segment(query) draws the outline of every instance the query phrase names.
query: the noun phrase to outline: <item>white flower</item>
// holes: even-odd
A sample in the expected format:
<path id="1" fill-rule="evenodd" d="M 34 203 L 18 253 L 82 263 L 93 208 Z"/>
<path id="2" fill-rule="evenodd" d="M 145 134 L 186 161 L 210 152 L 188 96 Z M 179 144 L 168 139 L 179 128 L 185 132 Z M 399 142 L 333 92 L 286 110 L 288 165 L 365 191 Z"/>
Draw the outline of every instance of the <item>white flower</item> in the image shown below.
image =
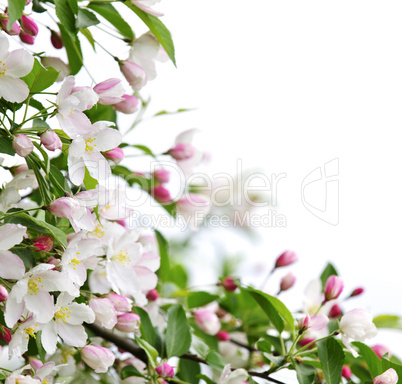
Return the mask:
<path id="1" fill-rule="evenodd" d="M 68 164 L 69 172 L 69 176 L 72 183 L 76 185 L 80 185 L 84 178 L 86 166 L 91 176 L 100 182 L 106 180 L 111 173 L 110 167 L 106 159 L 100 152 L 105 151 L 115 148 L 121 143 L 122 139 L 121 133 L 115 129 L 109 128 L 112 123 L 103 121 L 99 121 L 92 125 L 90 131 L 82 136 L 75 137 L 69 148 Z"/>
<path id="2" fill-rule="evenodd" d="M 117 321 L 117 314 L 113 304 L 108 298 L 94 298 L 89 301 L 89 305 L 94 312 L 96 317 L 96 323 L 107 329 L 112 329 L 116 325 Z"/>
<path id="3" fill-rule="evenodd" d="M 43 324 L 38 323 L 31 315 L 25 322 L 21 323 L 17 329 L 12 336 L 12 338 L 9 344 L 9 356 L 20 356 L 27 351 L 28 347 L 29 338 L 31 337 L 36 338 L 36 333 L 42 329 Z"/>
<path id="4" fill-rule="evenodd" d="M 398 376 L 396 372 L 393 368 L 390 368 L 380 375 L 376 376 L 373 380 L 373 384 L 396 384 L 398 381 Z"/>
<path id="5" fill-rule="evenodd" d="M 218 382 L 218 384 L 241 384 L 242 382 L 247 380 L 249 375 L 248 374 L 246 370 L 242 369 L 237 369 L 232 372 L 231 369 L 231 365 L 227 364 L 224 368 Z"/>
<path id="6" fill-rule="evenodd" d="M 348 342 L 348 338 L 358 341 L 363 342 L 367 339 L 371 338 L 377 335 L 377 330 L 373 322 L 373 318 L 370 312 L 364 309 L 354 309 L 344 314 L 340 321 L 340 330 L 342 334 L 342 340 L 345 345 L 355 357 L 359 354 L 353 349 L 352 349 Z"/>
<path id="7" fill-rule="evenodd" d="M 135 5 L 142 10 L 147 13 L 157 17 L 163 16 L 163 13 L 162 13 L 151 8 L 151 6 L 155 5 L 157 3 L 161 1 L 159 0 L 131 0 L 134 5 Z"/>
<path id="8" fill-rule="evenodd" d="M 33 313 L 37 322 L 44 323 L 50 321 L 53 317 L 55 309 L 53 296 L 48 292 L 57 291 L 66 291 L 74 296 L 78 296 L 79 292 L 67 275 L 63 273 L 52 270 L 55 265 L 47 264 L 39 264 L 28 272 L 13 287 L 8 297 L 6 304 L 5 320 L 7 325 L 11 327 L 19 320 L 25 309 Z"/>
<path id="9" fill-rule="evenodd" d="M 1 97 L 10 102 L 16 102 L 21 103 L 29 96 L 29 89 L 26 83 L 19 78 L 26 76 L 32 69 L 34 62 L 33 56 L 27 51 L 23 49 L 19 49 L 8 53 L 9 47 L 8 38 L 1 33 L 0 36 L 0 97 Z"/>
<path id="10" fill-rule="evenodd" d="M 87 334 L 84 329 L 83 322 L 89 323 L 93 323 L 95 319 L 95 315 L 93 311 L 88 305 L 72 302 L 73 297 L 64 292 L 59 295 L 56 304 L 54 318 L 45 325 L 43 326 L 42 337 L 42 344 L 45 350 L 49 353 L 53 353 L 56 351 L 57 339 L 58 334 L 63 340 L 65 344 L 75 347 L 82 347 L 86 344 Z"/>
<path id="11" fill-rule="evenodd" d="M 58 112 L 57 117 L 61 127 L 67 135 L 73 138 L 77 137 L 79 135 L 85 135 L 91 131 L 91 123 L 88 117 L 82 112 L 91 108 L 97 102 L 99 98 L 95 91 L 89 87 L 75 87 L 75 78 L 72 76 L 68 76 L 63 83 L 58 94 L 57 98 Z"/>
<path id="12" fill-rule="evenodd" d="M 27 228 L 18 224 L 6 224 L 0 227 L 0 262 L 1 266 L 0 271 L 0 277 L 7 279 L 18 279 L 22 278 L 25 272 L 25 267 L 21 259 L 17 255 L 7 250 L 17 244 L 21 243 L 26 232 Z"/>

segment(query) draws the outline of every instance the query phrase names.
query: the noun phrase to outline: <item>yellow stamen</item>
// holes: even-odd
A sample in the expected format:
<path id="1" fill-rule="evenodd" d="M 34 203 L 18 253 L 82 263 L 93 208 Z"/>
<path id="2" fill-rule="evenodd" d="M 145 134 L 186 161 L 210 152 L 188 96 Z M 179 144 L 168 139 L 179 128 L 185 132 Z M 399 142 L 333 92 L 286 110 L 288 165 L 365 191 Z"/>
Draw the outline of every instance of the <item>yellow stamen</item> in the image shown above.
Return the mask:
<path id="1" fill-rule="evenodd" d="M 130 260 L 128 256 L 128 252 L 127 249 L 123 249 L 125 250 L 121 250 L 119 254 L 116 254 L 111 257 L 111 260 L 119 262 L 126 265 L 130 262 Z"/>
<path id="2" fill-rule="evenodd" d="M 94 149 L 95 146 L 96 148 L 96 144 L 90 145 L 91 144 L 95 141 L 96 141 L 96 138 L 89 138 L 85 140 L 85 145 L 86 143 L 85 150 L 91 154 Z"/>
<path id="3" fill-rule="evenodd" d="M 5 68 L 5 64 L 4 62 L 0 60 L 0 77 L 6 74 L 7 68 Z"/>
<path id="4" fill-rule="evenodd" d="M 32 327 L 27 327 L 29 328 L 24 329 L 24 331 L 27 335 L 26 339 L 27 338 L 28 340 L 30 335 L 31 336 L 36 339 L 36 335 L 35 334 L 36 330 Z"/>
<path id="5" fill-rule="evenodd" d="M 32 278 L 28 280 L 28 289 L 27 293 L 28 293 L 31 295 L 37 295 L 37 292 L 38 294 L 40 288 L 37 284 L 42 282 L 42 278 L 40 277 L 38 277 L 33 279 Z M 43 285 L 40 286 L 43 287 Z"/>
<path id="6" fill-rule="evenodd" d="M 96 237 L 100 238 L 104 237 L 105 233 L 101 228 L 99 224 L 98 224 L 93 232 Z"/>
<path id="7" fill-rule="evenodd" d="M 70 317 L 71 309 L 70 311 L 68 307 L 64 307 L 55 313 L 55 317 L 57 322 L 60 323 L 61 321 L 66 322 L 67 320 L 66 318 Z"/>

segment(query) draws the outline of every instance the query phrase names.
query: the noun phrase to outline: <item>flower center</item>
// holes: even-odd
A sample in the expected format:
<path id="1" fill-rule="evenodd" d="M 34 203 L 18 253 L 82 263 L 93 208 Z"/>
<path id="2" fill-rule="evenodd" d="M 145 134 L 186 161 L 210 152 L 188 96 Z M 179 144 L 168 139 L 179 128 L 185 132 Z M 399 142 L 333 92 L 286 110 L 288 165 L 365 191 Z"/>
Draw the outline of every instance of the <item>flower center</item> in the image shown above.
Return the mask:
<path id="1" fill-rule="evenodd" d="M 95 236 L 99 238 L 100 238 L 104 237 L 105 233 L 101 228 L 100 225 L 97 225 L 94 231 L 93 231 Z"/>
<path id="2" fill-rule="evenodd" d="M 38 284 L 39 283 L 43 282 L 41 277 L 36 277 L 38 278 L 32 278 L 28 280 L 28 289 L 27 293 L 28 293 L 31 295 L 37 295 L 41 286 L 43 289 L 43 285 L 40 285 L 40 288 Z"/>
<path id="3" fill-rule="evenodd" d="M 5 64 L 4 62 L 0 60 L 0 77 L 6 74 L 7 68 L 5 68 Z"/>
<path id="4" fill-rule="evenodd" d="M 35 332 L 36 332 L 35 328 L 31 327 L 28 327 L 24 329 L 24 331 L 27 335 L 26 337 L 28 340 L 30 336 L 31 336 L 36 339 L 36 337 Z"/>
<path id="5" fill-rule="evenodd" d="M 122 250 L 119 253 L 112 256 L 111 260 L 116 261 L 123 264 L 127 265 L 128 264 L 130 260 L 128 256 L 128 250 L 126 249 Z"/>
<path id="6" fill-rule="evenodd" d="M 76 257 L 74 258 L 70 261 L 71 266 L 72 265 L 73 265 L 73 269 L 76 270 L 76 266 L 82 263 L 80 262 L 82 261 L 78 260 Z M 79 252 L 76 253 L 79 254 Z"/>
<path id="7" fill-rule="evenodd" d="M 85 150 L 91 154 L 94 149 L 95 146 L 96 148 L 96 144 L 91 145 L 93 144 L 92 143 L 97 139 L 95 138 L 89 138 L 85 140 Z"/>
<path id="8" fill-rule="evenodd" d="M 55 313 L 55 317 L 57 322 L 60 323 L 61 321 L 65 322 L 67 321 L 66 317 L 70 317 L 71 309 L 70 311 L 68 307 L 62 307 L 60 310 Z"/>

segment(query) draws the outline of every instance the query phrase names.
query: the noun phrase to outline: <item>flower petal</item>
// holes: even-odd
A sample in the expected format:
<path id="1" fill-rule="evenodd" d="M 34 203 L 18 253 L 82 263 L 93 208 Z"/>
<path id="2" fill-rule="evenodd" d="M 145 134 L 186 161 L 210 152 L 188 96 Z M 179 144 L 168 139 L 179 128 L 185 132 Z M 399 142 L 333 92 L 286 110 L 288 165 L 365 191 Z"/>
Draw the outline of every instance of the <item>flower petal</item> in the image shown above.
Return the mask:
<path id="1" fill-rule="evenodd" d="M 1 32 L 0 37 L 0 60 L 4 61 L 5 60 L 8 54 L 9 46 L 8 38 L 3 34 Z"/>
<path id="2" fill-rule="evenodd" d="M 6 100 L 12 102 L 16 102 L 20 103 L 27 99 L 29 93 L 29 89 L 27 85 L 23 80 L 14 78 L 7 76 L 2 76 L 0 79 L 0 97 L 2 97 Z"/>
<path id="3" fill-rule="evenodd" d="M 22 243 L 23 237 L 26 233 L 27 228 L 19 224 L 6 224 L 0 227 L 0 250 L 7 250 L 16 245 Z"/>
<path id="4" fill-rule="evenodd" d="M 1 267 L 0 272 L 0 277 L 6 279 L 13 279 L 17 280 L 22 278 L 25 273 L 25 267 L 21 259 L 16 255 L 9 251 L 0 250 L 0 263 Z"/>
<path id="5" fill-rule="evenodd" d="M 95 320 L 95 315 L 92 309 L 88 306 L 84 304 L 72 303 L 69 307 L 71 311 L 70 316 L 67 320 L 68 323 L 72 325 L 82 325 L 83 322 L 89 323 L 93 323 Z"/>
<path id="6" fill-rule="evenodd" d="M 56 325 L 55 321 L 51 321 L 46 324 L 42 330 L 42 340 L 41 338 L 43 348 L 45 349 L 47 353 L 51 354 L 55 353 L 57 344 L 57 336 Z"/>
<path id="7" fill-rule="evenodd" d="M 6 75 L 11 77 L 18 78 L 25 76 L 30 73 L 33 67 L 34 62 L 34 58 L 29 52 L 24 49 L 19 49 L 11 52 L 9 54 L 5 61 L 5 67 L 7 70 Z"/>
<path id="8" fill-rule="evenodd" d="M 63 339 L 64 343 L 71 346 L 76 347 L 83 347 L 86 343 L 87 337 L 87 333 L 82 325 L 73 325 L 63 322 L 57 324 L 58 333 Z"/>
<path id="9" fill-rule="evenodd" d="M 52 319 L 54 314 L 54 304 L 53 297 L 48 292 L 40 291 L 36 294 L 30 295 L 25 295 L 25 304 L 27 309 L 35 314 L 38 322 L 42 323 L 46 323 Z"/>

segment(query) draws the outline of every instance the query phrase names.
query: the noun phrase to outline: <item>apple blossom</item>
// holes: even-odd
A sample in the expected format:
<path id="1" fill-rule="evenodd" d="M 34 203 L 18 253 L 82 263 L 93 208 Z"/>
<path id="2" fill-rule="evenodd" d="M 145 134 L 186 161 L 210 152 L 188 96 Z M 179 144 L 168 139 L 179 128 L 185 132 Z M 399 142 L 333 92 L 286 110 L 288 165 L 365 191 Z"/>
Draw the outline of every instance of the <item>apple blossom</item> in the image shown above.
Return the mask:
<path id="1" fill-rule="evenodd" d="M 332 276 L 329 276 L 325 284 L 324 291 L 325 297 L 325 301 L 328 301 L 333 300 L 339 297 L 343 290 L 343 285 L 344 287 L 343 281 L 342 279 L 335 275 L 330 275 Z"/>
<path id="2" fill-rule="evenodd" d="M 373 384 L 396 384 L 398 381 L 398 376 L 396 372 L 393 368 L 390 368 L 380 375 L 376 376 L 373 380 Z"/>
<path id="3" fill-rule="evenodd" d="M 110 292 L 106 297 L 107 297 L 107 299 L 111 301 L 116 311 L 121 313 L 122 312 L 128 312 L 132 310 L 132 300 L 124 296 L 117 294 L 113 292 Z"/>
<path id="4" fill-rule="evenodd" d="M 22 371 L 31 368 L 28 364 L 26 366 L 11 373 L 5 380 L 5 384 L 42 384 L 41 380 L 30 377 L 32 376 L 22 375 Z"/>
<path id="5" fill-rule="evenodd" d="M 33 45 L 35 41 L 35 36 L 33 36 L 29 34 L 22 30 L 20 31 L 19 37 L 22 42 L 26 44 Z"/>
<path id="6" fill-rule="evenodd" d="M 219 331 L 221 327 L 221 324 L 216 314 L 210 311 L 206 310 L 199 310 L 194 313 L 194 317 L 197 324 L 199 328 L 203 330 L 206 333 L 210 335 L 216 335 Z"/>
<path id="7" fill-rule="evenodd" d="M 139 8 L 145 12 L 154 16 L 158 17 L 163 16 L 163 13 L 157 11 L 151 8 L 151 6 L 155 5 L 157 3 L 161 1 L 159 0 L 131 0 L 132 3 Z"/>
<path id="8" fill-rule="evenodd" d="M 277 259 L 275 263 L 275 268 L 283 267 L 286 266 L 290 265 L 294 263 L 298 260 L 298 258 L 295 252 L 287 250 L 288 251 L 283 252 Z"/>
<path id="9" fill-rule="evenodd" d="M 125 60 L 127 61 L 122 62 L 120 66 L 121 71 L 130 85 L 134 91 L 138 91 L 145 86 L 147 80 L 147 76 L 143 68 L 131 61 Z"/>
<path id="10" fill-rule="evenodd" d="M 10 29 L 9 27 L 8 29 L 8 16 L 4 15 L 1 15 L 0 18 L 0 24 L 3 30 L 8 34 L 12 36 L 20 34 L 21 30 L 19 25 L 18 22 L 14 22 Z"/>
<path id="11" fill-rule="evenodd" d="M 27 228 L 19 224 L 5 224 L 0 227 L 0 261 L 1 265 L 0 272 L 0 277 L 7 279 L 19 279 L 23 277 L 25 272 L 25 268 L 24 264 L 20 258 L 16 255 L 8 250 L 14 246 L 21 243 L 26 232 Z"/>
<path id="12" fill-rule="evenodd" d="M 124 100 L 123 95 L 125 91 L 120 79 L 112 78 L 97 84 L 93 89 L 97 93 L 99 97 L 98 103 L 104 105 L 111 105 L 116 104 Z"/>
<path id="13" fill-rule="evenodd" d="M 36 338 L 36 333 L 42 330 L 43 324 L 40 324 L 36 319 L 31 316 L 29 316 L 27 320 L 18 325 L 18 327 L 14 333 L 13 332 L 12 338 L 9 344 L 9 356 L 20 356 L 28 350 L 28 344 L 30 337 Z"/>
<path id="14" fill-rule="evenodd" d="M 54 151 L 57 149 L 62 149 L 62 143 L 59 136 L 54 131 L 48 130 L 47 129 L 40 137 L 41 142 L 46 149 L 50 151 Z"/>
<path id="15" fill-rule="evenodd" d="M 65 344 L 75 347 L 82 347 L 85 345 L 87 338 L 87 334 L 84 329 L 83 322 L 92 323 L 95 321 L 95 315 L 92 309 L 86 305 L 73 302 L 74 297 L 65 292 L 63 292 L 58 296 L 55 308 L 54 318 L 43 326 L 42 333 L 42 344 L 44 348 L 48 353 L 52 354 L 56 351 L 57 339 L 58 334 L 63 340 Z"/>
<path id="16" fill-rule="evenodd" d="M 112 329 L 116 325 L 117 321 L 117 316 L 115 308 L 112 302 L 107 298 L 92 298 L 89 302 L 90 308 L 94 311 L 95 315 L 95 323 L 98 324 L 107 329 Z"/>
<path id="17" fill-rule="evenodd" d="M 210 203 L 207 198 L 201 195 L 195 194 L 188 194 L 179 199 L 176 203 L 176 208 L 178 213 L 183 217 L 190 229 L 195 229 L 201 224 L 205 217 L 208 213 L 210 209 Z"/>
<path id="18" fill-rule="evenodd" d="M 164 378 L 169 378 L 174 376 L 174 371 L 173 367 L 166 363 L 162 363 L 162 364 L 156 367 L 155 370 L 158 374 L 159 375 Z"/>
<path id="19" fill-rule="evenodd" d="M 124 158 L 124 153 L 122 149 L 123 148 L 117 147 L 115 148 L 110 150 L 103 153 L 106 158 L 113 161 L 115 165 L 116 164 L 119 164 Z"/>
<path id="20" fill-rule="evenodd" d="M 121 133 L 115 129 L 109 128 L 112 123 L 104 121 L 100 121 L 93 124 L 88 132 L 82 136 L 78 136 L 74 138 L 69 148 L 68 163 L 70 181 L 74 184 L 79 186 L 83 181 L 86 167 L 91 176 L 100 182 L 106 180 L 111 173 L 110 167 L 107 161 L 101 152 L 110 150 L 116 147 L 121 143 L 122 139 Z"/>
<path id="21" fill-rule="evenodd" d="M 108 349 L 103 347 L 92 345 L 88 345 L 83 347 L 81 351 L 81 356 L 85 363 L 89 366 L 94 369 L 95 373 L 102 373 L 107 372 L 108 368 L 114 363 L 115 357 L 113 353 Z"/>
<path id="22" fill-rule="evenodd" d="M 122 99 L 123 97 L 123 101 L 120 102 L 113 105 L 115 109 L 123 113 L 127 114 L 131 114 L 137 111 L 139 102 L 137 98 L 133 95 L 123 94 Z"/>
<path id="23" fill-rule="evenodd" d="M 32 142 L 26 135 L 22 134 L 16 134 L 13 139 L 12 146 L 13 150 L 20 156 L 25 157 L 32 153 L 34 147 Z M 1 83 L 1 76 L 0 78 L 0 85 Z"/>
<path id="24" fill-rule="evenodd" d="M 280 291 L 285 291 L 291 288 L 295 284 L 296 280 L 296 279 L 295 275 L 291 272 L 290 272 L 282 278 L 280 284 Z"/>
<path id="25" fill-rule="evenodd" d="M 167 153 L 177 160 L 185 160 L 189 159 L 194 156 L 195 148 L 189 143 L 179 143 L 169 150 Z"/>
<path id="26" fill-rule="evenodd" d="M 247 371 L 241 368 L 242 369 L 237 369 L 233 371 L 231 371 L 231 365 L 227 364 L 224 368 L 218 381 L 218 384 L 242 384 L 242 382 L 248 379 L 249 375 Z"/>
<path id="27" fill-rule="evenodd" d="M 90 119 L 82 112 L 89 109 L 95 104 L 96 104 L 99 98 L 95 91 L 89 87 L 75 87 L 75 78 L 72 76 L 68 76 L 64 81 L 58 93 L 56 102 L 58 106 L 57 111 L 58 111 L 57 116 L 60 125 L 63 130 L 70 138 L 74 138 L 80 135 L 84 135 L 89 133 L 93 130 Z"/>
<path id="28" fill-rule="evenodd" d="M 125 313 L 117 316 L 117 322 L 115 326 L 116 329 L 122 332 L 129 333 L 133 332 L 135 333 L 139 333 L 140 318 L 138 314 L 132 313 Z"/>
<path id="29" fill-rule="evenodd" d="M 0 34 L 0 97 L 3 97 L 6 101 L 22 103 L 28 96 L 29 92 L 27 84 L 19 78 L 26 76 L 32 69 L 34 62 L 33 56 L 24 49 L 18 49 L 8 53 L 9 45 L 8 38 L 2 34 Z"/>
<path id="30" fill-rule="evenodd" d="M 162 204 L 172 203 L 172 199 L 169 190 L 165 188 L 165 187 L 161 185 L 156 185 L 150 192 L 151 194 L 155 199 L 156 200 Z"/>
<path id="31" fill-rule="evenodd" d="M 50 264 L 39 264 L 26 273 L 13 287 L 6 303 L 5 320 L 7 325 L 11 327 L 18 321 L 25 309 L 33 313 L 37 322 L 44 323 L 50 321 L 53 317 L 55 309 L 53 296 L 49 292 L 57 291 L 67 292 L 73 296 L 78 296 L 79 293 L 72 281 L 68 278 L 66 274 L 53 270 L 54 266 Z"/>
<path id="32" fill-rule="evenodd" d="M 374 337 L 377 333 L 377 330 L 373 322 L 373 318 L 370 312 L 364 309 L 353 309 L 342 316 L 340 323 L 340 331 L 342 334 L 342 340 L 345 345 L 350 351 L 354 356 L 357 356 L 357 352 L 351 348 L 348 342 L 348 338 L 358 341 L 363 342 L 367 339 Z"/>
<path id="33" fill-rule="evenodd" d="M 311 317 L 307 314 L 299 320 L 299 332 L 300 334 L 308 330 L 315 331 L 319 331 L 326 327 L 329 321 L 328 317 L 322 314 L 318 314 L 312 317 Z"/>
<path id="34" fill-rule="evenodd" d="M 41 57 L 41 62 L 43 66 L 48 67 L 52 67 L 57 70 L 59 74 L 56 81 L 59 82 L 63 81 L 70 73 L 70 67 L 58 57 L 42 56 Z"/>

